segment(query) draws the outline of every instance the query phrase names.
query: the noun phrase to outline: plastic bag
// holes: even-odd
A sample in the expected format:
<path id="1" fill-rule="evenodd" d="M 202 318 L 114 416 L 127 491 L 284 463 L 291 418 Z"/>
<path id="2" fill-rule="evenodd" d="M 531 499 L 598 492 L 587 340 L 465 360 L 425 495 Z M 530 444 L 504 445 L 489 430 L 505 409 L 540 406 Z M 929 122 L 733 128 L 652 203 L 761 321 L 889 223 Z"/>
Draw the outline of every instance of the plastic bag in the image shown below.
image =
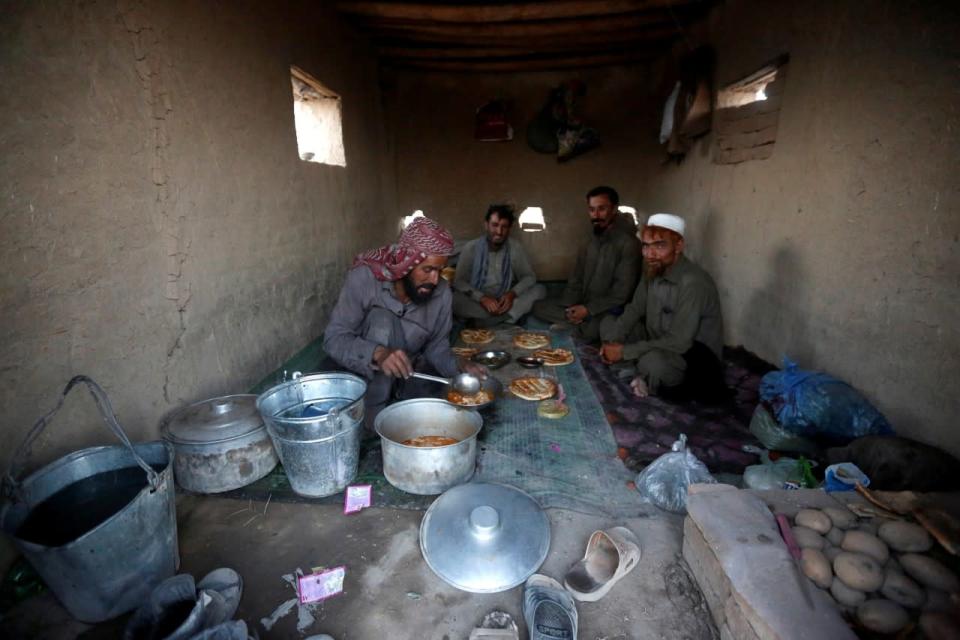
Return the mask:
<path id="1" fill-rule="evenodd" d="M 848 384 L 825 373 L 803 370 L 791 360 L 784 358 L 782 371 L 772 371 L 761 378 L 760 391 L 761 398 L 773 407 L 778 424 L 791 432 L 808 437 L 819 435 L 844 442 L 867 435 L 884 435 L 893 434 L 893 429 L 882 414 L 861 394 Z"/>
<path id="2" fill-rule="evenodd" d="M 661 508 L 676 513 L 685 513 L 687 488 L 690 484 L 701 483 L 716 483 L 706 466 L 690 452 L 686 448 L 686 434 L 680 434 L 679 438 L 671 447 L 672 451 L 659 457 L 638 474 L 635 483 L 638 490 L 645 497 Z"/>
<path id="3" fill-rule="evenodd" d="M 748 429 L 761 443 L 765 448 L 776 451 L 791 452 L 797 452 L 813 456 L 817 456 L 817 446 L 813 441 L 781 427 L 763 405 L 758 405 L 755 410 Z"/>

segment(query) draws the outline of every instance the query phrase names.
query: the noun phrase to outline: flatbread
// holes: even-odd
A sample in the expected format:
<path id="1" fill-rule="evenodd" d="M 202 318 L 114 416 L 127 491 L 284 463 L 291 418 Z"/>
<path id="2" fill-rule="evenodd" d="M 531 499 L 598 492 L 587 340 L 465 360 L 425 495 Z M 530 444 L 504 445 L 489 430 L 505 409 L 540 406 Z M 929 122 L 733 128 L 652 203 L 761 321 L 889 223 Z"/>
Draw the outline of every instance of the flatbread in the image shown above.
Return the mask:
<path id="1" fill-rule="evenodd" d="M 556 382 L 549 378 L 531 377 L 522 377 L 513 380 L 509 386 L 510 391 L 519 397 L 526 400 L 535 401 L 543 400 L 551 397 L 557 392 L 557 387 Z"/>
<path id="2" fill-rule="evenodd" d="M 452 389 L 448 392 L 447 400 L 452 403 L 461 406 L 476 406 L 486 404 L 493 400 L 493 392 L 487 389 L 480 389 L 477 393 L 469 395 L 464 394 L 456 390 Z"/>
<path id="3" fill-rule="evenodd" d="M 459 333 L 463 341 L 468 344 L 485 344 L 494 340 L 494 332 L 488 329 L 464 329 Z"/>
<path id="4" fill-rule="evenodd" d="M 526 349 L 538 349 L 550 346 L 550 339 L 548 335 L 541 333 L 523 332 L 514 336 L 513 340 L 513 344 L 518 347 Z"/>
<path id="5" fill-rule="evenodd" d="M 570 364 L 574 362 L 574 356 L 571 350 L 560 348 L 537 349 L 533 354 L 533 357 L 540 358 L 544 360 L 544 365 L 549 366 L 561 366 Z"/>
<path id="6" fill-rule="evenodd" d="M 467 358 L 471 358 L 478 353 L 478 349 L 470 347 L 452 347 L 451 350 L 454 354 L 460 357 Z"/>
<path id="7" fill-rule="evenodd" d="M 567 405 L 555 399 L 548 399 L 539 403 L 537 411 L 538 415 L 542 417 L 554 419 L 562 418 L 569 414 L 569 409 Z"/>

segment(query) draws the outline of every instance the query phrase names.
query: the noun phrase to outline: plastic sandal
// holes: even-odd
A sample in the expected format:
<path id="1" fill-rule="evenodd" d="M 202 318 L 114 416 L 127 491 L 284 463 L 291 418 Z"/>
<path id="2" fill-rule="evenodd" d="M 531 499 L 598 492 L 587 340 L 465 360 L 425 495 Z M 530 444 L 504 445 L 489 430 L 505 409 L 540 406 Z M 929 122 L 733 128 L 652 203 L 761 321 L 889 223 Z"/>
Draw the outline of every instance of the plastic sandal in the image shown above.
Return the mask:
<path id="1" fill-rule="evenodd" d="M 533 574 L 526 582 L 524 592 L 523 612 L 530 640 L 575 640 L 577 636 L 578 617 L 574 600 L 555 579 L 539 574 Z"/>
<path id="2" fill-rule="evenodd" d="M 569 569 L 564 579 L 565 587 L 579 601 L 597 601 L 609 592 L 616 583 L 636 567 L 641 556 L 640 544 L 634 533 L 625 527 L 615 527 L 605 531 L 597 531 L 592 534 L 588 542 L 584 557 Z"/>

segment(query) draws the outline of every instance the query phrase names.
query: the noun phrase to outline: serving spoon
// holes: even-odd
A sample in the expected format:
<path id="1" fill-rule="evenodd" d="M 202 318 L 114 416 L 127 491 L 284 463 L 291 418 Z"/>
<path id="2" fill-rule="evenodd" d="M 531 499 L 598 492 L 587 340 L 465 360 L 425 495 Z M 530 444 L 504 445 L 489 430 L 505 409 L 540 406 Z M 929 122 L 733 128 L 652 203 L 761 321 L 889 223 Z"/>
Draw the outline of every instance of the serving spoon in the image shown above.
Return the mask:
<path id="1" fill-rule="evenodd" d="M 451 386 L 456 390 L 465 395 L 471 395 L 477 393 L 481 388 L 481 383 L 480 379 L 473 375 L 468 373 L 459 373 L 451 379 L 431 375 L 418 372 L 413 372 L 410 376 L 418 378 L 446 384 Z"/>

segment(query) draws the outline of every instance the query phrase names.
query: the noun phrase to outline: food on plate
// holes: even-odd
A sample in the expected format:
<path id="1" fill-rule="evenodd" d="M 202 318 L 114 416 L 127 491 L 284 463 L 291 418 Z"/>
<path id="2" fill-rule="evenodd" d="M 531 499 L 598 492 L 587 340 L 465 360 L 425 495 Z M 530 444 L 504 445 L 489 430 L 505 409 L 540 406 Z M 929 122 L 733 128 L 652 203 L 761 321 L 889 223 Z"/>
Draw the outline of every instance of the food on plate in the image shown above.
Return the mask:
<path id="1" fill-rule="evenodd" d="M 557 388 L 556 383 L 552 380 L 547 378 L 531 377 L 522 377 L 513 380 L 509 386 L 510 391 L 522 399 L 533 401 L 543 400 L 552 397 L 556 392 Z"/>
<path id="2" fill-rule="evenodd" d="M 452 347 L 452 352 L 456 355 L 460 357 L 467 358 L 471 358 L 479 352 L 476 348 L 468 347 Z"/>
<path id="3" fill-rule="evenodd" d="M 462 329 L 460 334 L 463 341 L 468 344 L 485 344 L 491 342 L 494 338 L 494 332 L 488 329 Z"/>
<path id="4" fill-rule="evenodd" d="M 514 336 L 513 340 L 513 344 L 518 347 L 526 349 L 538 349 L 550 346 L 550 339 L 548 335 L 542 333 L 528 332 L 523 332 Z"/>
<path id="5" fill-rule="evenodd" d="M 545 366 L 562 366 L 574 362 L 574 356 L 571 350 L 560 348 L 544 348 L 534 351 L 533 357 L 543 359 Z"/>
<path id="6" fill-rule="evenodd" d="M 431 435 L 424 435 L 402 441 L 402 445 L 417 447 L 425 447 L 446 446 L 454 444 L 460 441 L 452 437 Z"/>
<path id="7" fill-rule="evenodd" d="M 452 403 L 462 406 L 476 406 L 486 404 L 492 401 L 494 397 L 493 392 L 487 389 L 480 389 L 476 394 L 464 394 L 457 390 L 451 389 L 447 395 L 447 400 Z"/>
<path id="8" fill-rule="evenodd" d="M 537 410 L 539 416 L 547 418 L 558 419 L 566 416 L 569 412 L 568 406 L 558 400 L 552 399 L 550 400 L 545 400 L 539 403 Z"/>

